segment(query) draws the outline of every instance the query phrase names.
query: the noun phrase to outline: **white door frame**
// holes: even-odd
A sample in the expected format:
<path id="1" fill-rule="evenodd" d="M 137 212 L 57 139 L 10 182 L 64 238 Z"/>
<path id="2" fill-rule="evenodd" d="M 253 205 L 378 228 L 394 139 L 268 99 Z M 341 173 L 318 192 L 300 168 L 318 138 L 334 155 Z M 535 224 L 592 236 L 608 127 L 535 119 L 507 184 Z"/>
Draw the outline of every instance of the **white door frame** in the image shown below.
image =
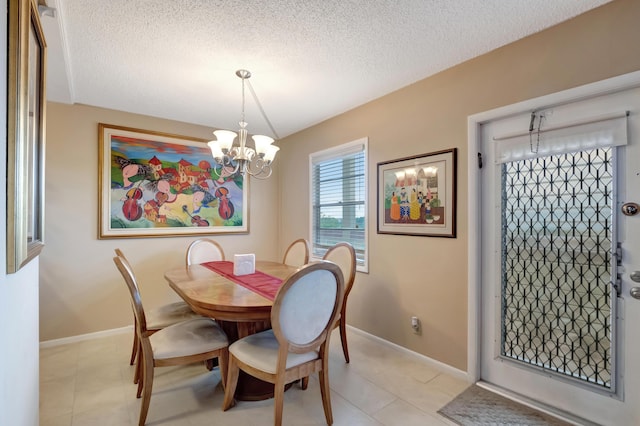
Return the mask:
<path id="1" fill-rule="evenodd" d="M 481 137 L 480 127 L 483 123 L 518 114 L 569 103 L 600 95 L 611 93 L 640 86 L 640 70 L 593 83 L 517 103 L 472 115 L 468 117 L 468 195 L 467 199 L 469 212 L 475 206 L 480 206 L 480 171 L 478 167 L 478 155 L 480 151 Z M 481 242 L 480 235 L 481 215 L 468 214 L 468 327 L 467 350 L 467 380 L 473 383 L 480 379 L 480 352 L 482 318 L 481 317 L 481 279 L 480 248 Z"/>

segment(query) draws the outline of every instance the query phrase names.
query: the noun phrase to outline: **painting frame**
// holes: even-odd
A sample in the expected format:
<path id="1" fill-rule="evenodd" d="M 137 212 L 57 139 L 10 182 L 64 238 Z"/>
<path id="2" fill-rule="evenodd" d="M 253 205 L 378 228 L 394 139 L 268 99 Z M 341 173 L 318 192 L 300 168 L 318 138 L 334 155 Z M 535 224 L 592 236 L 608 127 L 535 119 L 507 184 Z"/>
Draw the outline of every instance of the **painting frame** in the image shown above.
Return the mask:
<path id="1" fill-rule="evenodd" d="M 44 167 L 46 95 L 46 57 L 47 53 L 44 32 L 39 19 L 38 6 L 34 0 L 16 0 L 8 3 L 9 31 L 8 72 L 7 151 L 7 198 L 6 267 L 7 273 L 15 273 L 40 254 L 44 246 Z"/>
<path id="2" fill-rule="evenodd" d="M 245 234 L 249 232 L 249 178 L 239 174 L 233 174 L 229 167 L 222 167 L 215 162 L 204 139 L 129 127 L 98 123 L 99 153 L 99 220 L 98 239 L 127 238 L 167 237 L 221 234 Z"/>
<path id="3" fill-rule="evenodd" d="M 457 147 L 439 151 L 406 157 L 377 163 L 377 234 L 387 234 L 452 238 L 456 237 L 457 166 L 457 165 Z"/>

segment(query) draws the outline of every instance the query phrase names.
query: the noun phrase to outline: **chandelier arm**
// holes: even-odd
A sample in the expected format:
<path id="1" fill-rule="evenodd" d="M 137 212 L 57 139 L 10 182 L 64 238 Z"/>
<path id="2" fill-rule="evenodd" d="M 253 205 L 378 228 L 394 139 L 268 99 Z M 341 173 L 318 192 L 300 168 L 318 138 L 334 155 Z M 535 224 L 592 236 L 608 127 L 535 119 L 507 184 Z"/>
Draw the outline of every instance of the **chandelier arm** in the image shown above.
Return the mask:
<path id="1" fill-rule="evenodd" d="M 237 171 L 240 170 L 240 161 L 236 162 L 236 166 L 233 168 L 233 172 L 230 174 L 234 175 L 239 172 Z M 230 160 L 229 163 L 229 165 L 231 165 L 233 164 Z"/>
<path id="2" fill-rule="evenodd" d="M 221 166 L 221 171 L 225 168 L 231 166 L 233 166 L 233 162 L 230 156 L 226 155 L 225 155 L 221 158 L 221 162 L 216 161 L 216 165 L 217 164 Z M 232 175 L 237 173 L 240 165 L 239 162 L 236 162 L 233 172 L 231 173 Z M 216 166 L 215 168 L 214 166 L 213 171 L 218 177 L 221 177 L 221 173 L 219 173 L 218 174 Z"/>
<path id="3" fill-rule="evenodd" d="M 236 164 L 232 173 L 232 175 L 235 175 L 238 171 L 240 167 L 240 163 L 239 160 Z M 229 157 L 228 162 L 226 165 L 230 166 L 234 164 L 233 163 Z"/>
<path id="4" fill-rule="evenodd" d="M 257 158 L 253 161 L 247 162 L 245 171 L 250 175 L 259 179 L 265 179 L 271 176 L 272 172 L 272 169 L 270 164 L 260 158 Z"/>
<path id="5" fill-rule="evenodd" d="M 260 110 L 261 114 L 275 137 L 275 139 L 280 139 L 279 135 L 278 135 L 269 119 L 268 118 L 255 92 L 249 80 L 245 80 L 248 86 L 254 100 L 257 105 L 259 110 Z M 243 93 L 243 100 L 244 98 L 244 91 Z M 244 79 L 243 82 L 245 81 Z"/>
<path id="6" fill-rule="evenodd" d="M 261 170 L 267 168 L 271 168 L 270 162 L 265 161 L 263 158 L 259 157 L 257 157 L 255 161 L 255 167 Z"/>
<path id="7" fill-rule="evenodd" d="M 272 170 L 270 166 L 268 166 L 258 172 L 252 172 L 249 170 L 247 170 L 247 173 L 253 177 L 257 179 L 265 180 L 266 179 L 270 177 L 272 173 Z"/>

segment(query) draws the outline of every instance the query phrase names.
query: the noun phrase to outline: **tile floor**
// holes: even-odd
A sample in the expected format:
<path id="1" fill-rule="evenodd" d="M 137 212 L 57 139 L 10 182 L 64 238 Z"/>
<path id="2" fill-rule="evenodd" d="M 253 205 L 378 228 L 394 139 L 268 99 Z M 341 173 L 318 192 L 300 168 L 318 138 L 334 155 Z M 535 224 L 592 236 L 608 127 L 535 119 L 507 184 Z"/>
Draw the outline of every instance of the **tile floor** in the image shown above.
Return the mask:
<path id="1" fill-rule="evenodd" d="M 357 333 L 349 331 L 350 365 L 344 362 L 337 329 L 331 339 L 330 380 L 334 425 L 356 426 L 373 425 L 403 426 L 450 425 L 454 424 L 438 415 L 436 411 L 469 386 L 465 381 L 440 372 L 420 359 Z M 132 383 L 133 369 L 128 363 L 132 336 L 128 333 L 43 349 L 40 354 L 40 426 L 137 425 L 140 402 L 135 396 L 136 386 Z M 218 369 L 208 372 L 201 363 L 191 366 L 157 368 L 147 421 L 146 425 L 211 425 L 256 426 L 273 424 L 273 401 L 241 402 L 227 412 L 221 412 L 223 394 Z M 317 377 L 313 376 L 305 392 L 295 385 L 285 393 L 283 425 L 326 425 Z"/>

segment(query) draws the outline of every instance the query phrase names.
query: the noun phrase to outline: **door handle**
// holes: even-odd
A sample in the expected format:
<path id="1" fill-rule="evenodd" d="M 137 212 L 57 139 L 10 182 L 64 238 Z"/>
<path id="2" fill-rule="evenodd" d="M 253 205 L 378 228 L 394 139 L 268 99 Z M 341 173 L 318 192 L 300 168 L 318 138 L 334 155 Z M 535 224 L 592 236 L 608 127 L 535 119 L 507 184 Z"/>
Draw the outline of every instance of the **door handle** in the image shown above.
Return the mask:
<path id="1" fill-rule="evenodd" d="M 640 299 L 640 287 L 632 287 L 630 290 L 630 294 L 633 298 L 638 299 Z M 635 271 L 630 274 L 630 276 L 631 280 L 635 282 L 640 282 L 640 271 Z"/>
<path id="2" fill-rule="evenodd" d="M 623 214 L 627 216 L 633 216 L 637 214 L 640 210 L 640 206 L 637 203 L 630 202 L 623 204 L 623 205 L 621 209 Z"/>

